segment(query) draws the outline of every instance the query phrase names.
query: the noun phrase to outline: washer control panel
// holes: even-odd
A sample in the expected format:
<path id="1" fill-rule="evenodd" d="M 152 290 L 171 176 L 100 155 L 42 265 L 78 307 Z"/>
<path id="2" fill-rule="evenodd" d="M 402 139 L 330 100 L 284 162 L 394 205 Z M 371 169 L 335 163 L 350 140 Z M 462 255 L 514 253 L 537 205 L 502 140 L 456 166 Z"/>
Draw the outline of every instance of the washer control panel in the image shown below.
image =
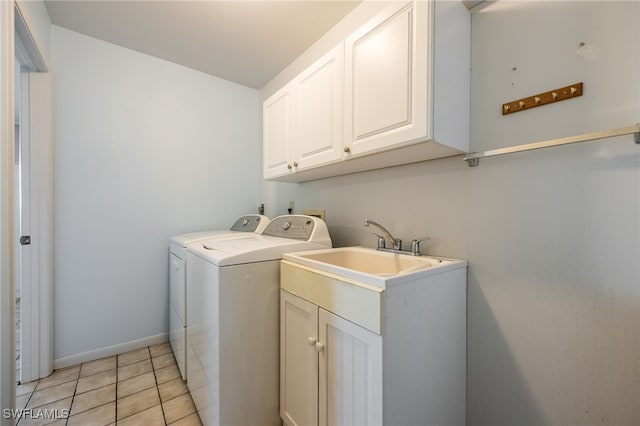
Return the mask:
<path id="1" fill-rule="evenodd" d="M 263 219 L 262 215 L 246 215 L 239 218 L 232 226 L 230 230 L 234 231 L 251 232 L 256 232 Z"/>
<path id="2" fill-rule="evenodd" d="M 308 216 L 298 215 L 289 215 L 287 216 L 281 216 L 273 219 L 265 229 L 262 235 L 263 235 L 302 240 L 309 240 L 314 229 L 315 223 L 314 218 Z"/>

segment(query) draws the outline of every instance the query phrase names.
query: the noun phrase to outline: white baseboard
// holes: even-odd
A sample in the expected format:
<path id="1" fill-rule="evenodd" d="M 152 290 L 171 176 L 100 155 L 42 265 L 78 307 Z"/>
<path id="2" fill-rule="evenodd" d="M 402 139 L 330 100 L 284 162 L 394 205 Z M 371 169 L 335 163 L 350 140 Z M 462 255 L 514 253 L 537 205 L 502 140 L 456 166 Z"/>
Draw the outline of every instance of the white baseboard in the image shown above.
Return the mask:
<path id="1" fill-rule="evenodd" d="M 102 358 L 127 352 L 133 350 L 161 343 L 168 342 L 168 333 L 160 333 L 160 334 L 110 346 L 68 356 L 54 360 L 53 365 L 54 370 Z"/>

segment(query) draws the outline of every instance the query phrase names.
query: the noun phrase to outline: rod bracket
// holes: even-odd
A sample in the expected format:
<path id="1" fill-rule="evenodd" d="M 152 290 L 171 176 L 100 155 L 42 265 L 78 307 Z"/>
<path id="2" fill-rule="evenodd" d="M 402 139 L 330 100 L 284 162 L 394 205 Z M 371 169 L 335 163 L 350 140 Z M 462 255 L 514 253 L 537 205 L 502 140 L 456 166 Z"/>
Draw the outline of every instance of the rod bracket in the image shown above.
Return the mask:
<path id="1" fill-rule="evenodd" d="M 636 144 L 640 144 L 640 132 L 636 132 L 635 134 L 634 132 L 634 140 Z"/>
<path id="2" fill-rule="evenodd" d="M 479 164 L 479 158 L 475 157 L 465 157 L 464 160 L 465 161 L 467 162 L 469 167 L 477 167 Z"/>

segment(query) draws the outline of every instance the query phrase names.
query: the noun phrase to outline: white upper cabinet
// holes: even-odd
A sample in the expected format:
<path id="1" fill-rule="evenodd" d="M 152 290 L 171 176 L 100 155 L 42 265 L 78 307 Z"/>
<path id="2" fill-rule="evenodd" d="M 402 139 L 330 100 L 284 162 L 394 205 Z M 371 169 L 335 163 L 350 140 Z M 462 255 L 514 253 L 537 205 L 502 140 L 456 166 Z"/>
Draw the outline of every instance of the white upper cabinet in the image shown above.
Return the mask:
<path id="1" fill-rule="evenodd" d="M 342 43 L 309 67 L 288 84 L 264 102 L 263 113 L 264 178 L 274 178 L 288 175 L 335 161 L 340 160 L 342 151 L 343 87 L 344 68 L 343 63 L 343 45 Z"/>
<path id="2" fill-rule="evenodd" d="M 265 101 L 264 136 L 265 152 L 289 153 L 286 162 L 280 156 L 265 158 L 265 178 L 297 182 L 457 155 L 469 150 L 470 36 L 470 13 L 460 1 L 413 0 L 392 3 L 346 37 L 342 43 L 320 59 L 289 83 L 295 100 L 292 115 L 288 116 L 292 123 L 285 123 L 278 114 L 266 115 L 266 109 L 277 104 L 280 91 Z M 290 139 L 269 137 L 273 133 L 286 133 L 293 131 Z M 280 131 L 268 131 L 275 126 L 284 126 Z M 271 144 L 286 145 L 273 148 Z"/>
<path id="3" fill-rule="evenodd" d="M 263 103 L 263 153 L 264 177 L 267 178 L 282 176 L 292 171 L 291 156 L 291 146 L 293 138 L 293 95 L 292 84 L 288 84 Z"/>
<path id="4" fill-rule="evenodd" d="M 343 45 L 340 44 L 302 73 L 295 79 L 294 134 L 293 144 L 294 160 L 298 171 L 341 159 L 342 145 L 342 130 L 343 56 Z"/>
<path id="5" fill-rule="evenodd" d="M 399 3 L 390 7 L 346 39 L 345 137 L 344 142 L 351 155 L 358 155 L 430 137 L 428 116 L 430 93 L 427 89 L 427 82 L 430 78 L 428 55 L 431 25 L 429 3 L 421 1 L 416 3 Z"/>

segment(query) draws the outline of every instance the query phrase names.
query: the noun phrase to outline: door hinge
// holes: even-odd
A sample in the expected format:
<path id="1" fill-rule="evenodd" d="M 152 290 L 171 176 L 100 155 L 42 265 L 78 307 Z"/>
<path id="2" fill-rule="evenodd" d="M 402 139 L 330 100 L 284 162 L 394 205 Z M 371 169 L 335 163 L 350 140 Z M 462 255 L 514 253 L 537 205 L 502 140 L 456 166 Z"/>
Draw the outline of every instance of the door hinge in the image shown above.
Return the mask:
<path id="1" fill-rule="evenodd" d="M 19 241 L 21 245 L 30 245 L 30 236 L 26 235 L 28 236 L 21 236 Z"/>

